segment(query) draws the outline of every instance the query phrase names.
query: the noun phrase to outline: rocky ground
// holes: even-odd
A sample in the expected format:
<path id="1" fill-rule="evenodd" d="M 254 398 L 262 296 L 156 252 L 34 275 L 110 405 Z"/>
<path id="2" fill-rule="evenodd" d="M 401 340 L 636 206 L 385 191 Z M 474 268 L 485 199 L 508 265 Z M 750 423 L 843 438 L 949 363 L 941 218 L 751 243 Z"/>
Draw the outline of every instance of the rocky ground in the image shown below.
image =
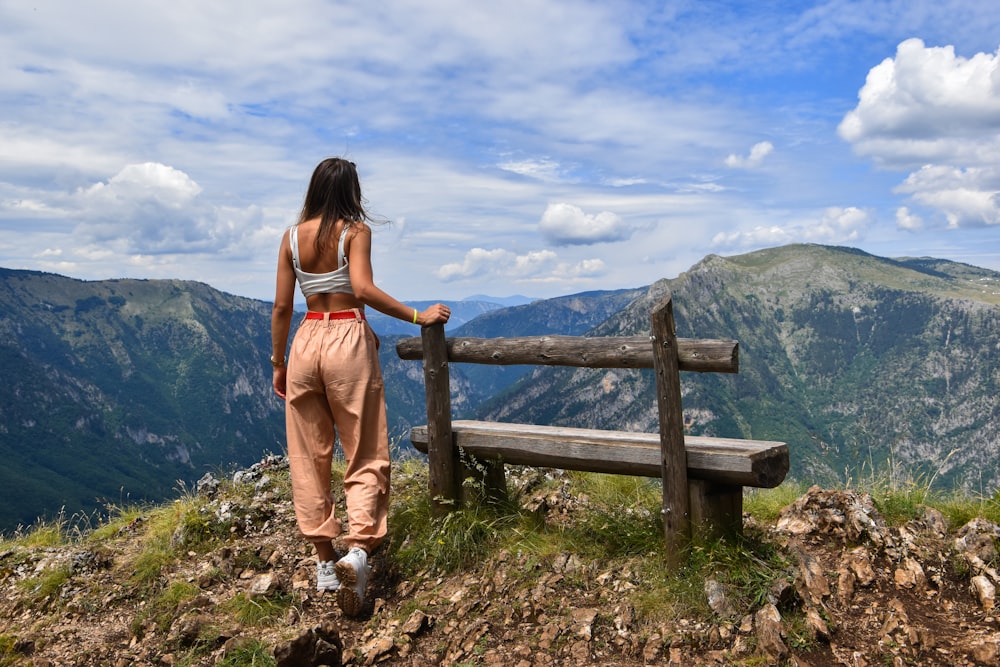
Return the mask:
<path id="1" fill-rule="evenodd" d="M 156 599 L 129 584 L 144 534 L 141 518 L 122 528 L 114 538 L 91 547 L 86 540 L 55 548 L 27 547 L 8 540 L 0 551 L 0 665 L 168 665 L 263 664 L 294 665 L 501 665 L 508 667 L 559 665 L 950 665 L 992 665 L 1000 663 L 1000 625 L 994 604 L 999 526 L 982 520 L 951 528 L 934 509 L 903 527 L 888 527 L 864 493 L 811 489 L 783 512 L 773 526 L 747 526 L 764 533 L 789 556 L 790 569 L 772 583 L 768 597 L 752 609 L 738 609 L 723 585 L 710 579 L 703 582 L 710 615 L 654 623 L 640 618 L 632 602 L 645 583 L 632 562 L 590 562 L 568 552 L 545 557 L 506 551 L 495 554 L 477 568 L 445 576 L 425 573 L 404 581 L 385 556 L 375 557 L 370 610 L 360 620 L 343 617 L 330 593 L 312 591 L 315 564 L 311 552 L 295 537 L 291 505 L 285 496 L 267 488 L 270 461 L 246 472 L 243 484 L 256 484 L 253 499 L 243 502 L 217 497 L 208 506 L 232 527 L 234 538 L 207 552 L 188 552 L 164 574 Z M 263 622 L 235 608 L 234 599 L 262 610 Z M 548 512 L 565 512 L 557 496 L 543 503 Z M 64 575 L 44 590 L 53 571 Z M 162 591 L 178 590 L 176 604 Z M 263 612 L 279 609 L 276 619 Z"/>

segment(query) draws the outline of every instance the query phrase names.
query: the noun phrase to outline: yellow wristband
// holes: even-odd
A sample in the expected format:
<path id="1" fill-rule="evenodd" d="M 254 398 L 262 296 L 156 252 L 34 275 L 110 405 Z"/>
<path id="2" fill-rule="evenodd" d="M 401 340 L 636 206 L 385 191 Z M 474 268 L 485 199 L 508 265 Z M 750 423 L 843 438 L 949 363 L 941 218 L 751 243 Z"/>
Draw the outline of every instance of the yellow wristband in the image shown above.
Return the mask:
<path id="1" fill-rule="evenodd" d="M 417 321 L 418 313 L 417 309 L 414 309 L 413 314 L 413 324 L 417 324 Z"/>

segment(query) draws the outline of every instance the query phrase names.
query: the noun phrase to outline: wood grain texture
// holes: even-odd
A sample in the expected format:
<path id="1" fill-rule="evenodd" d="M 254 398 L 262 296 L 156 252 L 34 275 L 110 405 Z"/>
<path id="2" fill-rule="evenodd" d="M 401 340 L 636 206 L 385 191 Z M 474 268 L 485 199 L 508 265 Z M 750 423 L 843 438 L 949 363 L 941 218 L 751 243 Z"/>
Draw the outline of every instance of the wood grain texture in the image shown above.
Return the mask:
<path id="1" fill-rule="evenodd" d="M 653 368 L 653 348 L 650 336 L 614 337 L 536 336 L 503 338 L 446 338 L 447 358 L 451 362 L 499 365 L 513 365 L 517 364 L 603 368 Z M 677 348 L 680 371 L 737 373 L 739 369 L 738 342 L 730 340 L 677 338 Z M 421 338 L 407 338 L 399 341 L 396 346 L 397 355 L 403 360 L 421 360 L 423 355 Z"/>

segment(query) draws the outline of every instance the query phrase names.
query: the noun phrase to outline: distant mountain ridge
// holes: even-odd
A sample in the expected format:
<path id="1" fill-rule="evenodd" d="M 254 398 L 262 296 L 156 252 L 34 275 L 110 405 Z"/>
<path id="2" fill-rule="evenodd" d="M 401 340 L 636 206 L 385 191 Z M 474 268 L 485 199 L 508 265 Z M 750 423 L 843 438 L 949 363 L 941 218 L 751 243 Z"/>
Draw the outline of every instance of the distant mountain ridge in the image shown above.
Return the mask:
<path id="1" fill-rule="evenodd" d="M 500 308 L 490 302 L 469 302 L 448 336 L 597 335 L 647 335 L 651 309 L 666 292 L 673 293 L 678 336 L 732 338 L 740 342 L 741 370 L 738 376 L 682 374 L 685 421 L 690 432 L 789 441 L 793 477 L 822 484 L 894 465 L 939 481 L 988 491 L 1000 484 L 1000 273 L 934 258 L 884 259 L 852 249 L 798 244 L 732 257 L 709 256 L 678 277 L 635 289 L 591 292 Z M 60 512 L 91 511 L 106 504 L 167 497 L 181 480 L 191 483 L 206 472 L 244 465 L 284 450 L 283 405 L 270 391 L 270 304 L 222 293 L 200 283 L 166 280 L 81 281 L 45 273 L 0 269 L 0 455 L 0 482 L 9 500 L 0 505 L 0 531 Z M 634 371 L 450 365 L 455 416 L 634 430 L 656 430 L 651 373 Z M 420 334 L 412 324 L 398 327 L 370 312 L 372 325 L 380 337 L 391 435 L 405 449 L 407 428 L 426 419 L 421 364 L 396 357 L 395 341 Z"/>
<path id="2" fill-rule="evenodd" d="M 510 307 L 528 304 L 540 299 L 521 295 L 513 295 L 505 297 L 500 297 L 480 294 L 464 297 L 463 301 L 480 301 L 494 303 L 498 304 L 504 307 Z"/>
<path id="3" fill-rule="evenodd" d="M 484 314 L 505 307 L 499 303 L 481 300 L 463 300 L 461 301 L 446 301 L 451 310 L 451 317 L 445 329 L 450 331 Z M 366 308 L 366 315 L 373 329 L 380 335 L 412 335 L 415 329 L 413 324 L 381 313 L 371 308 Z M 441 301 L 419 301 L 407 300 L 407 305 L 422 310 Z"/>

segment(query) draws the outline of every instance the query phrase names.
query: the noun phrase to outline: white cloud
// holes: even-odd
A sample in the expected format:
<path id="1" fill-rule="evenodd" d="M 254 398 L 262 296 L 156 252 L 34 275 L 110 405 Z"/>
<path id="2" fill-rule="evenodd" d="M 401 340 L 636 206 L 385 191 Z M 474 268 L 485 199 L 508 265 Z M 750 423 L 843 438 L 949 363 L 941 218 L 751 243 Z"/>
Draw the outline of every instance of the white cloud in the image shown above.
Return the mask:
<path id="1" fill-rule="evenodd" d="M 789 230 L 776 225 L 769 226 L 755 226 L 752 230 L 742 231 L 720 232 L 714 236 L 711 243 L 713 247 L 730 248 L 747 248 L 786 244 L 793 241 L 794 236 Z"/>
<path id="2" fill-rule="evenodd" d="M 835 243 L 857 242 L 871 223 L 871 214 L 855 207 L 827 207 L 814 218 L 803 222 L 784 225 L 760 225 L 745 231 L 720 232 L 713 237 L 712 246 L 719 248 L 756 248 L 798 242 Z"/>
<path id="3" fill-rule="evenodd" d="M 923 221 L 919 216 L 914 214 L 906 207 L 899 207 L 896 212 L 896 221 L 898 229 L 909 231 L 918 231 L 922 229 L 924 225 Z"/>
<path id="4" fill-rule="evenodd" d="M 803 230 L 804 240 L 826 243 L 834 243 L 853 242 L 859 240 L 871 221 L 869 213 L 856 207 L 827 207 L 817 221 L 804 225 Z"/>
<path id="5" fill-rule="evenodd" d="M 83 246 L 90 244 L 120 252 L 126 256 L 152 254 L 214 253 L 220 256 L 240 252 L 241 246 L 250 242 L 260 229 L 261 211 L 255 207 L 239 208 L 211 204 L 201 198 L 202 188 L 184 172 L 163 164 L 149 162 L 127 165 L 109 179 L 78 190 L 67 199 L 70 217 L 78 220 L 73 244 Z M 77 252 L 83 254 L 83 248 L 78 247 Z"/>
<path id="6" fill-rule="evenodd" d="M 535 276 L 542 272 L 548 271 L 557 262 L 558 257 L 555 252 L 548 250 L 530 252 L 524 255 L 514 257 L 513 268 L 515 275 L 526 276 Z"/>
<path id="7" fill-rule="evenodd" d="M 497 165 L 500 169 L 521 175 L 537 179 L 544 182 L 556 182 L 560 180 L 561 176 L 561 172 L 560 165 L 555 161 L 548 159 L 537 160 L 513 161 L 500 163 Z"/>
<path id="8" fill-rule="evenodd" d="M 167 208 L 178 209 L 188 205 L 203 189 L 186 174 L 169 166 L 156 163 L 128 164 L 106 183 L 96 183 L 78 193 L 88 204 L 101 208 L 141 201 L 153 201 Z"/>
<path id="9" fill-rule="evenodd" d="M 436 271 L 436 275 L 443 280 L 447 281 L 462 278 L 474 277 L 495 272 L 495 267 L 502 265 L 512 265 L 516 260 L 516 256 L 509 251 L 501 249 L 488 250 L 481 248 L 472 248 L 466 253 L 463 262 L 447 264 L 441 267 Z"/>
<path id="10" fill-rule="evenodd" d="M 626 240 L 631 236 L 633 230 L 629 228 L 619 216 L 606 210 L 594 215 L 585 214 L 581 208 L 565 203 L 555 203 L 547 207 L 539 223 L 539 229 L 547 240 L 555 245 L 586 245 L 607 242 L 616 242 Z"/>
<path id="11" fill-rule="evenodd" d="M 853 145 L 855 151 L 889 167 L 912 168 L 929 162 L 968 165 L 991 164 L 1000 159 L 1000 52 L 994 55 L 979 52 L 970 58 L 957 57 L 953 46 L 926 47 L 920 39 L 910 39 L 899 44 L 895 58 L 889 58 L 870 70 L 855 109 L 847 113 L 838 128 L 841 137 Z"/>
<path id="12" fill-rule="evenodd" d="M 608 185 L 615 187 L 626 187 L 636 185 L 641 185 L 647 183 L 648 179 L 637 177 L 623 177 L 621 178 L 613 178 L 608 181 Z"/>
<path id="13" fill-rule="evenodd" d="M 768 155 L 772 153 L 774 148 L 770 142 L 764 141 L 755 144 L 751 149 L 749 155 L 744 157 L 734 154 L 730 154 L 725 161 L 726 166 L 731 168 L 752 169 L 758 167 Z"/>
<path id="14" fill-rule="evenodd" d="M 838 129 L 841 137 L 850 142 L 859 154 L 872 157 L 877 163 L 892 168 L 915 169 L 894 191 L 909 196 L 913 202 L 939 214 L 949 228 L 976 227 L 1000 224 L 1000 175 L 995 166 L 1000 160 L 1000 50 L 995 54 L 978 53 L 970 58 L 957 56 L 953 46 L 927 47 L 920 39 L 910 39 L 899 44 L 895 56 L 872 68 L 860 92 L 858 106 L 844 117 Z M 926 228 L 923 219 L 903 206 L 897 214 L 897 227 L 911 232 Z"/>
<path id="15" fill-rule="evenodd" d="M 598 277 L 604 274 L 606 267 L 601 259 L 585 259 L 575 262 L 563 261 L 551 250 L 532 251 L 521 255 L 502 249 L 487 250 L 482 248 L 473 248 L 466 253 L 462 262 L 458 263 L 446 264 L 436 271 L 436 276 L 445 282 L 488 278 L 500 280 L 505 283 L 562 283 L 568 286 L 580 280 Z"/>
<path id="16" fill-rule="evenodd" d="M 971 167 L 964 169 L 947 166 L 927 165 L 908 176 L 904 182 L 896 188 L 897 192 L 910 194 L 915 201 L 927 207 L 940 211 L 945 216 L 948 228 L 993 226 L 1000 224 L 1000 169 Z"/>

